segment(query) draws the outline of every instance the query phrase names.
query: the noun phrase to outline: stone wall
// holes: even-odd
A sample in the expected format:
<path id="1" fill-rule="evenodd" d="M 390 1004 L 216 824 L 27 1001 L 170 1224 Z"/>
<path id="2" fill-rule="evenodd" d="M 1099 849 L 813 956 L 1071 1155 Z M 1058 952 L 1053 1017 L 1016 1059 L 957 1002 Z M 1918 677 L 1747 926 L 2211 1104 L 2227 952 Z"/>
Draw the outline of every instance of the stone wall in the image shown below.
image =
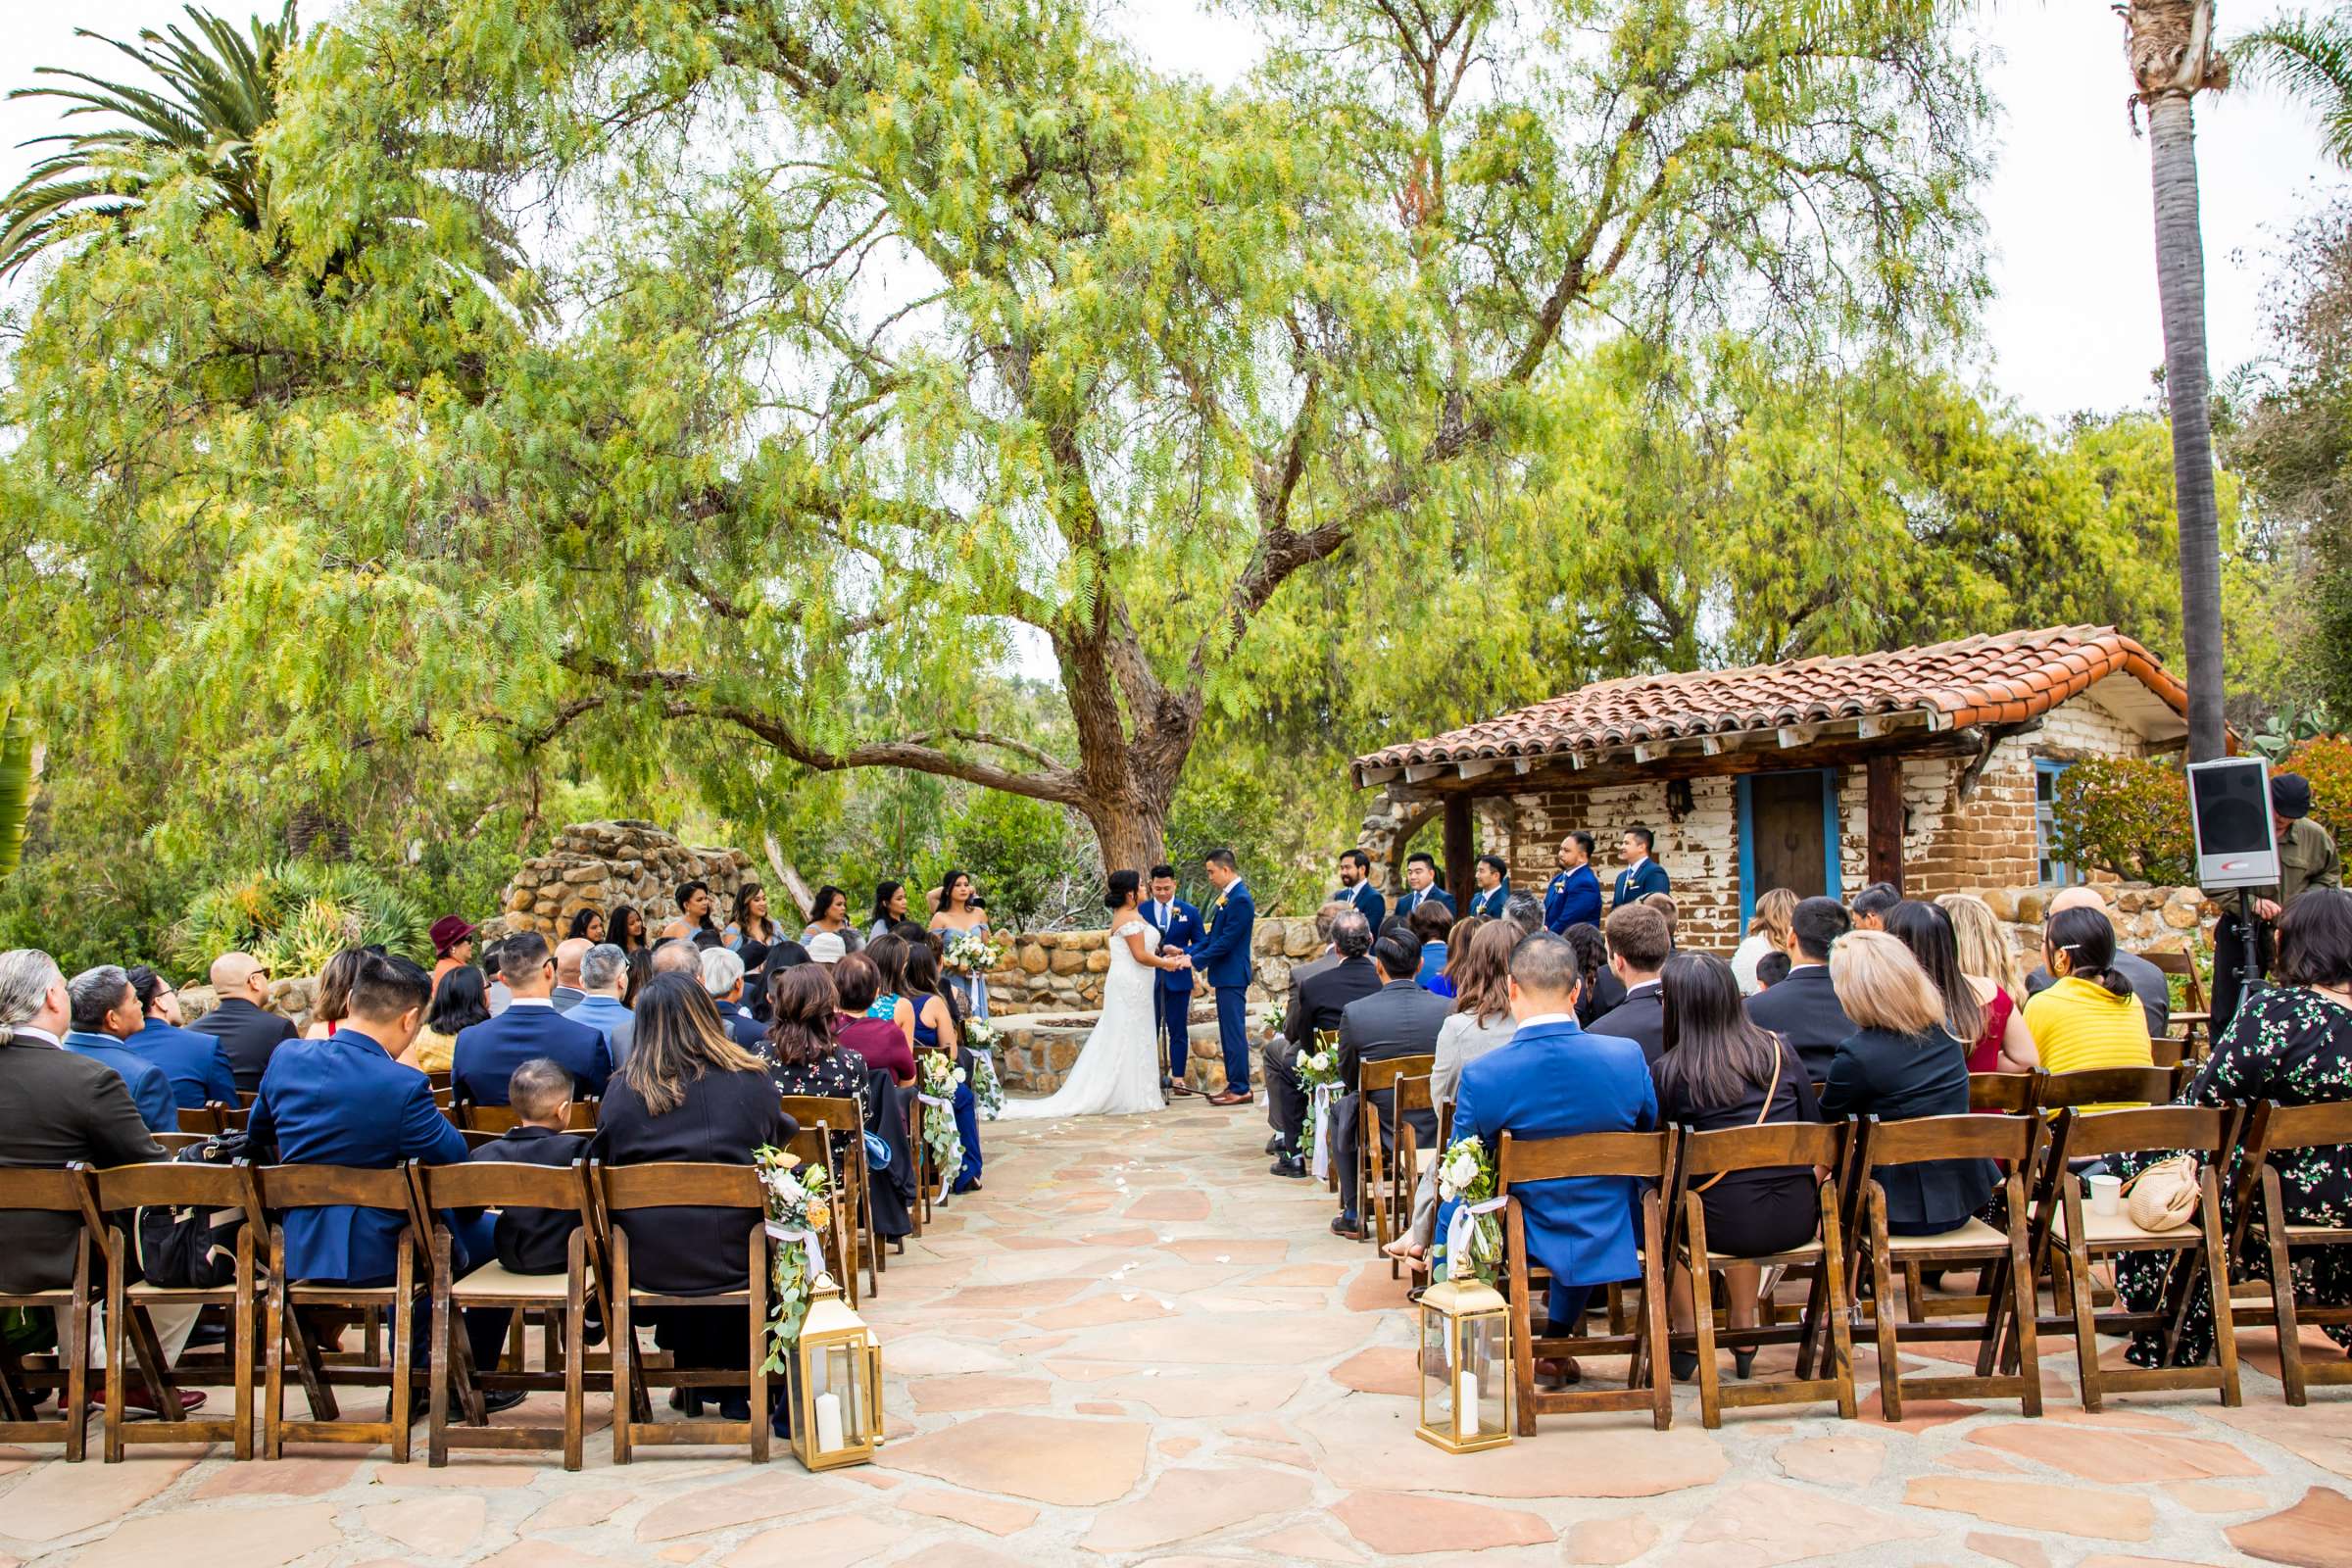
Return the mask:
<path id="1" fill-rule="evenodd" d="M 2137 883 L 2101 883 L 2122 948 L 2135 953 L 2195 953 L 2204 968 L 2210 966 L 2214 928 L 2223 909 L 2196 888 L 2158 887 Z M 1972 888 L 2002 921 L 2023 963 L 2030 969 L 2039 964 L 2046 906 L 2055 889 L 2033 886 L 2016 888 Z"/>
<path id="2" fill-rule="evenodd" d="M 505 890 L 502 905 L 507 929 L 536 929 L 553 940 L 561 937 L 573 912 L 588 906 L 607 913 L 624 905 L 642 913 L 650 936 L 676 915 L 675 889 L 690 880 L 707 882 L 714 899 L 714 915 L 724 924 L 737 890 L 749 877 L 750 856 L 738 849 L 689 847 L 649 821 L 626 819 L 576 824 L 563 829 L 547 853 L 524 863 Z"/>
<path id="3" fill-rule="evenodd" d="M 1109 960 L 1107 929 L 1023 934 L 1011 938 L 1005 966 L 988 976 L 991 1013 L 996 1016 L 1099 1009 Z M 1251 1005 L 1288 1001 L 1291 966 L 1321 952 L 1311 917 L 1260 917 L 1252 928 L 1255 978 L 1250 992 Z"/>

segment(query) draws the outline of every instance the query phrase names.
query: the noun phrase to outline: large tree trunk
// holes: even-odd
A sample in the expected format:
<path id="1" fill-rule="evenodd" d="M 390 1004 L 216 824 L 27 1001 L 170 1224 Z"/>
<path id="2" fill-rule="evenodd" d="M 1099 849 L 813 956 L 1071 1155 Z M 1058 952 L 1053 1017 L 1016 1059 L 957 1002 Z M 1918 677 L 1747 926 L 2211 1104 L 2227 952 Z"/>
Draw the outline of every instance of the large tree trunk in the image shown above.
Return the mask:
<path id="1" fill-rule="evenodd" d="M 1097 835 L 1102 850 L 1105 873 L 1125 869 L 1147 872 L 1165 858 L 1164 831 L 1169 802 L 1165 799 L 1149 800 L 1131 796 L 1118 800 L 1091 801 L 1079 807 Z"/>

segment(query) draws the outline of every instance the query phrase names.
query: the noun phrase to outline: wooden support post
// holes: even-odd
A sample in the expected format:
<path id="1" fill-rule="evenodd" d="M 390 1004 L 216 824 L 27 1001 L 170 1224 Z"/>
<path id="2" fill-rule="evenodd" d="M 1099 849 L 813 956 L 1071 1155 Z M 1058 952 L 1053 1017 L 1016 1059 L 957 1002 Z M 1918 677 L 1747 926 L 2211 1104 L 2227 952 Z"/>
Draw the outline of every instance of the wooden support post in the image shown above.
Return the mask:
<path id="1" fill-rule="evenodd" d="M 1458 907 L 1465 906 L 1470 891 L 1475 885 L 1472 868 L 1476 855 L 1471 798 L 1467 794 L 1453 793 L 1445 798 L 1443 858 L 1449 891 L 1453 896 Z"/>
<path id="2" fill-rule="evenodd" d="M 1904 827 L 1900 760 L 1894 753 L 1870 756 L 1866 765 L 1866 808 L 1868 822 L 1867 875 L 1872 882 L 1888 882 L 1900 891 L 1903 885 L 1902 854 Z"/>

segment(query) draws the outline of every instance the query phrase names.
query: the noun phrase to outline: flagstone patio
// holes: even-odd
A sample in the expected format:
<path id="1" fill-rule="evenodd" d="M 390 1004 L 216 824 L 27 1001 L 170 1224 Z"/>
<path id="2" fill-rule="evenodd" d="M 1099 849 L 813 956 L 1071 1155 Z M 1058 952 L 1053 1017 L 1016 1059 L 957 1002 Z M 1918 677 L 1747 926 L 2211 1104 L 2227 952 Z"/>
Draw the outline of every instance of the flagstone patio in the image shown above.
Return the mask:
<path id="1" fill-rule="evenodd" d="M 1450 1457 L 1415 1441 L 1403 1293 L 1363 1247 L 1330 1238 L 1321 1189 L 1264 1176 L 1262 1111 L 1219 1112 L 1194 1102 L 1153 1119 L 988 1127 L 988 1191 L 956 1201 L 889 1271 L 868 1314 L 884 1336 L 894 1436 L 875 1468 L 811 1478 L 783 1456 L 763 1472 L 715 1449 L 656 1451 L 615 1470 L 595 1400 L 588 1470 L 576 1475 L 509 1455 L 464 1457 L 445 1470 L 313 1452 L 272 1465 L 184 1453 L 68 1467 L 45 1450 L 0 1449 L 0 1568 L 283 1568 L 295 1564 L 486 1564 L 493 1568 L 594 1568 L 606 1561 L 772 1568 L 1359 1563 L 1626 1564 L 1753 1568 L 1788 1563 L 2133 1568 L 2162 1563 L 2352 1565 L 2352 1396 L 2323 1391 L 2305 1411 L 2281 1405 L 2267 1339 L 2251 1334 L 2245 1408 L 2190 1395 L 2138 1396 L 2096 1417 L 2075 1403 L 2069 1355 L 2045 1360 L 2049 1413 L 2038 1423 L 1961 1403 L 1917 1404 L 1899 1429 L 1825 1415 L 1735 1412 L 1708 1434 L 1686 1391 L 1667 1434 L 1639 1417 L 1548 1418 L 1538 1437 L 1487 1454 Z M 1865 1348 L 1857 1383 L 1876 1380 Z"/>

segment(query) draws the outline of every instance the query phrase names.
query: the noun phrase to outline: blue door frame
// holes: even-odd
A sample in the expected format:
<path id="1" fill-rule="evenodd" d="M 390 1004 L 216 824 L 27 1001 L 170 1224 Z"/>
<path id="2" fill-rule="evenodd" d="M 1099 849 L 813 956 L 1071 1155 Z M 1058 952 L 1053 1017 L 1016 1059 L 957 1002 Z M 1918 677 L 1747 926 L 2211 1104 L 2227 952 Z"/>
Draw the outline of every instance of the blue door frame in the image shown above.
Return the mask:
<path id="1" fill-rule="evenodd" d="M 1757 775 L 1739 775 L 1736 794 L 1740 891 L 1740 921 L 1742 931 L 1752 916 L 1757 893 L 1752 850 L 1753 838 L 1752 779 Z M 1789 772 L 1810 772 L 1821 781 L 1825 843 L 1825 889 L 1828 897 L 1842 898 L 1841 854 L 1838 770 L 1832 768 L 1786 770 Z"/>

